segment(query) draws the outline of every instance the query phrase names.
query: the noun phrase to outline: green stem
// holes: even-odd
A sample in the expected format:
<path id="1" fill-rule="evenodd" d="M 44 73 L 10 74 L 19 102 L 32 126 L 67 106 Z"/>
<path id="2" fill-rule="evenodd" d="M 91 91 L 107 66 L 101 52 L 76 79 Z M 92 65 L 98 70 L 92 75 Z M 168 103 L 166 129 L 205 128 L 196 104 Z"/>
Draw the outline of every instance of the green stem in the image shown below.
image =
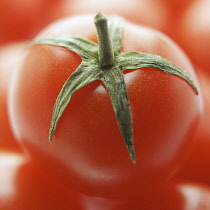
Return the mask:
<path id="1" fill-rule="evenodd" d="M 114 66 L 114 53 L 109 32 L 107 23 L 107 19 L 102 13 L 98 13 L 95 17 L 95 24 L 97 31 L 98 35 L 99 49 L 98 56 L 99 54 L 99 63 L 101 67 L 101 68 L 105 69 Z"/>

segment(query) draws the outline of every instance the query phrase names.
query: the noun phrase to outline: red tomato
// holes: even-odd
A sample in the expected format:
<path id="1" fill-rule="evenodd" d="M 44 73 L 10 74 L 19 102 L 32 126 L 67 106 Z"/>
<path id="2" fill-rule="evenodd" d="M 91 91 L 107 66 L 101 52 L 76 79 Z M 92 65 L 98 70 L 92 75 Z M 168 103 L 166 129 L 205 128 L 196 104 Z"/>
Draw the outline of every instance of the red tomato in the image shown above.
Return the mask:
<path id="1" fill-rule="evenodd" d="M 210 131 L 209 127 L 210 123 L 210 91 L 209 93 L 210 87 L 210 76 L 203 73 L 199 73 L 204 100 L 204 112 L 200 121 L 198 129 L 195 135 L 194 142 L 191 155 L 190 156 L 187 160 L 186 162 L 176 175 L 176 178 L 195 181 L 203 183 L 210 185 L 210 169 L 209 165 L 210 161 Z"/>
<path id="2" fill-rule="evenodd" d="M 142 210 L 179 210 L 206 210 L 210 209 L 210 188 L 206 186 L 198 184 L 192 183 L 188 183 L 170 183 L 166 185 L 159 189 L 157 189 L 141 197 L 137 200 L 124 203 L 113 209 L 114 210 L 125 210 L 130 209 L 137 210 L 141 209 Z M 93 208 L 92 210 L 97 210 Z"/>
<path id="3" fill-rule="evenodd" d="M 179 15 L 183 13 L 195 0 L 183 0 L 185 1 L 179 0 L 163 0 L 165 3 L 166 1 L 166 3 L 168 7 L 170 12 L 172 12 L 172 16 L 173 14 L 175 19 L 176 18 L 178 17 L 175 15 Z"/>
<path id="4" fill-rule="evenodd" d="M 52 21 L 53 20 L 64 17 L 69 16 L 88 13 L 95 14 L 101 12 L 107 15 L 116 14 L 125 17 L 127 20 L 135 22 L 135 23 L 147 25 L 156 28 L 160 30 L 165 30 L 168 20 L 169 13 L 165 4 L 160 0 L 108 0 L 104 1 L 92 0 L 64 0 L 55 9 L 50 17 Z"/>
<path id="5" fill-rule="evenodd" d="M 0 13 L 0 44 L 8 42 L 21 40 L 28 39 L 32 38 L 41 28 L 47 24 L 47 15 L 50 10 L 55 7 L 57 0 L 17 0 L 13 1 L 9 0 L 1 0 Z"/>
<path id="6" fill-rule="evenodd" d="M 209 57 L 210 37 L 210 26 L 209 28 L 210 22 L 210 0 L 197 0 L 187 9 L 181 18 L 177 20 L 178 24 L 176 24 L 175 30 L 172 36 L 183 48 L 193 62 L 205 71 L 210 73 L 210 61 Z"/>
<path id="7" fill-rule="evenodd" d="M 8 45 L 2 46 L 0 49 L 0 117 L 0 148 L 3 149 L 15 150 L 19 150 L 19 147 L 12 133 L 8 117 L 8 111 L 7 102 L 9 89 L 9 85 L 13 74 L 20 62 L 21 57 L 24 50 L 23 50 L 27 43 L 23 42 L 19 42 L 17 43 L 12 43 Z"/>
<path id="8" fill-rule="evenodd" d="M 9 101 L 12 126 L 17 138 L 22 142 L 32 158 L 51 171 L 58 177 L 80 191 L 91 195 L 115 197 L 131 196 L 162 182 L 169 178 L 186 154 L 202 108 L 201 94 L 197 95 L 190 85 L 185 81 L 175 76 L 167 74 L 152 68 L 145 68 L 123 72 L 133 115 L 133 129 L 137 161 L 134 165 L 130 159 L 119 130 L 106 88 L 102 85 L 101 81 L 95 81 L 80 89 L 75 93 L 70 103 L 67 107 L 58 125 L 52 144 L 49 144 L 48 139 L 50 125 L 54 103 L 63 85 L 67 79 L 81 63 L 81 58 L 75 53 L 65 48 L 61 47 L 43 44 L 38 44 L 29 48 L 21 68 L 17 72 L 14 78 Z M 196 76 L 190 63 L 185 55 L 175 43 L 160 32 L 128 23 L 126 22 L 123 31 L 122 52 L 143 52 L 162 56 L 184 69 L 198 87 Z M 56 22 L 46 29 L 37 38 L 56 35 L 69 35 L 82 37 L 97 42 L 97 36 L 92 16 L 80 16 L 64 19 Z"/>
<path id="9" fill-rule="evenodd" d="M 64 188 L 60 183 L 55 180 L 50 176 L 41 170 L 33 163 L 21 154 L 17 153 L 5 152 L 0 152 L 0 210 L 28 210 L 26 209 L 34 210 L 43 210 L 50 209 L 55 210 L 60 209 L 67 210 L 72 209 L 79 210 L 83 209 L 80 204 L 80 199 L 79 195 Z"/>
<path id="10" fill-rule="evenodd" d="M 210 209 L 210 188 L 207 186 L 195 183 L 183 182 L 170 182 L 161 187 L 157 189 L 153 189 L 153 190 L 145 194 L 140 196 L 136 199 L 124 200 L 113 200 L 104 198 L 83 196 L 82 198 L 82 202 L 86 210 L 105 210 L 109 209 L 116 210 L 129 210 L 127 209 L 137 210 L 141 209 L 142 210 L 206 210 Z"/>

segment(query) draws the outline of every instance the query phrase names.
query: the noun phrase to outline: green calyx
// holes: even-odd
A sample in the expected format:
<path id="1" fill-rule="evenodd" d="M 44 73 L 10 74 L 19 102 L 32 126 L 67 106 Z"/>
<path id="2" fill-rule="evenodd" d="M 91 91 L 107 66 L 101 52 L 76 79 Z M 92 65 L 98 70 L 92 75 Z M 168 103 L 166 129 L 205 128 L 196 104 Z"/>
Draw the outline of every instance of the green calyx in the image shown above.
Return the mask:
<path id="1" fill-rule="evenodd" d="M 179 77 L 185 80 L 194 90 L 197 95 L 198 93 L 197 89 L 192 81 L 185 72 L 169 61 L 160 56 L 149 54 L 133 52 L 124 53 L 120 53 L 122 42 L 122 33 L 124 25 L 124 21 L 119 17 L 114 17 L 109 29 L 107 25 L 107 19 L 102 13 L 98 13 L 95 17 L 95 24 L 98 34 L 98 44 L 82 38 L 67 36 L 48 37 L 32 42 L 31 45 L 40 44 L 46 44 L 64 47 L 78 54 L 83 60 L 79 66 L 70 76 L 64 84 L 55 102 L 49 134 L 49 141 L 51 142 L 60 118 L 75 92 L 82 87 L 96 80 L 101 80 L 107 90 L 114 110 L 119 128 L 133 163 L 136 163 L 136 158 L 133 139 L 132 116 L 124 76 L 122 71 L 128 69 L 137 69 L 145 67 L 152 67 L 159 70 Z"/>

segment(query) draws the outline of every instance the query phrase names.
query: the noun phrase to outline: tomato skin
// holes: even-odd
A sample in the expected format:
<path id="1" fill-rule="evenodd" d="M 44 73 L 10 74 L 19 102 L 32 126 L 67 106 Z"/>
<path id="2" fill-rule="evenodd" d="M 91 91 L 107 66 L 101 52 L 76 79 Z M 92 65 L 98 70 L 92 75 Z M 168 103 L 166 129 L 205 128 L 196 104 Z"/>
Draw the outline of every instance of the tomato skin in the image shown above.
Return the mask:
<path id="1" fill-rule="evenodd" d="M 168 0 L 170 1 L 164 0 L 164 1 L 166 4 L 169 10 L 170 11 L 173 18 L 177 18 L 177 14 L 178 16 L 180 15 L 196 0 L 184 0 L 186 1 L 178 0 Z"/>
<path id="2" fill-rule="evenodd" d="M 174 32 L 173 30 L 172 38 L 178 42 L 182 47 L 188 55 L 194 64 L 201 68 L 204 71 L 210 73 L 209 49 L 210 45 L 210 17 L 209 9 L 210 7 L 210 0 L 197 0 L 192 3 L 183 14 L 180 18 L 177 19 L 177 23 Z"/>
<path id="3" fill-rule="evenodd" d="M 210 85 L 210 77 L 209 75 L 202 72 L 202 70 L 198 70 L 202 90 L 204 99 L 204 111 L 200 122 L 196 134 L 195 132 L 194 140 L 192 148 L 192 151 L 190 155 L 182 167 L 180 168 L 175 176 L 176 179 L 189 180 L 206 184 L 210 186 L 210 167 L 209 169 L 210 155 L 209 151 L 210 149 L 210 132 L 209 128 L 210 120 L 210 95 L 209 91 Z"/>
<path id="4" fill-rule="evenodd" d="M 82 202 L 85 207 L 85 209 L 98 210 L 98 209 L 103 210 L 111 209 L 114 210 L 126 210 L 130 209 L 137 210 L 141 209 L 142 210 L 164 210 L 168 209 L 173 210 L 208 210 L 210 207 L 210 187 L 208 186 L 197 183 L 186 181 L 185 182 L 181 181 L 171 181 L 155 189 L 155 188 L 144 194 L 137 197 L 139 198 L 131 199 L 118 200 L 96 197 L 82 196 Z"/>
<path id="5" fill-rule="evenodd" d="M 14 42 L 16 43 L 11 43 L 7 45 L 2 46 L 0 49 L 0 117 L 0 147 L 1 149 L 12 150 L 20 150 L 20 148 L 16 141 L 11 129 L 9 121 L 7 101 L 8 100 L 8 96 L 9 88 L 12 77 L 13 74 L 16 69 L 21 61 L 22 54 L 25 50 L 26 42 Z"/>
<path id="6" fill-rule="evenodd" d="M 163 210 L 167 209 L 174 210 L 189 210 L 187 209 L 194 210 L 206 210 L 210 208 L 210 188 L 206 186 L 195 183 L 183 182 L 171 182 L 160 188 L 154 190 L 147 194 L 146 194 L 135 201 L 129 201 L 124 203 L 113 209 L 114 210 L 124 210 L 131 209 L 136 210 L 140 209 L 145 210 L 149 209 L 150 210 Z"/>
<path id="7" fill-rule="evenodd" d="M 43 210 L 50 209 L 55 210 L 60 209 L 61 205 L 64 210 L 74 209 L 81 210 L 83 209 L 80 204 L 80 195 L 66 188 L 48 174 L 40 169 L 37 165 L 33 163 L 26 157 L 19 153 L 1 151 L 0 154 L 0 210 L 9 210 L 13 209 L 18 210 L 23 210 L 27 209 L 34 210 Z"/>
<path id="8" fill-rule="evenodd" d="M 49 16 L 51 20 L 56 20 L 56 19 L 70 16 L 75 15 L 88 14 L 86 13 L 95 14 L 99 12 L 99 11 L 107 15 L 116 14 L 122 16 L 128 20 L 138 24 L 142 24 L 164 31 L 167 25 L 169 13 L 165 4 L 160 0 L 120 0 L 108 0 L 104 1 L 92 0 L 63 0 L 55 9 Z"/>
<path id="9" fill-rule="evenodd" d="M 134 138 L 137 160 L 135 166 L 131 161 L 119 131 L 107 92 L 100 81 L 96 81 L 82 88 L 76 92 L 60 120 L 52 144 L 48 143 L 48 135 L 53 107 L 57 96 L 64 82 L 80 63 L 81 59 L 78 55 L 63 48 L 46 45 L 35 45 L 29 49 L 22 66 L 15 76 L 10 94 L 10 113 L 12 126 L 17 138 L 21 141 L 32 158 L 71 186 L 80 191 L 90 195 L 106 197 L 122 197 L 133 196 L 168 179 L 176 169 L 187 152 L 187 147 L 191 142 L 193 131 L 196 127 L 199 116 L 202 109 L 202 103 L 200 95 L 196 95 L 192 88 L 183 80 L 151 68 L 134 71 L 128 71 L 125 76 L 133 117 Z M 126 24 L 123 35 L 123 52 L 131 51 L 153 53 L 165 57 L 187 71 L 197 86 L 197 80 L 190 63 L 181 50 L 169 39 L 160 33 L 150 29 L 130 24 Z M 97 38 L 92 16 L 81 16 L 70 19 L 64 19 L 48 27 L 38 37 L 44 37 L 48 35 L 69 34 L 73 36 L 81 36 L 96 42 Z"/>
<path id="10" fill-rule="evenodd" d="M 15 0 L 16 1 L 1 0 L 0 15 L 0 26 L 1 24 L 0 32 L 1 36 L 0 37 L 0 44 L 22 40 L 29 39 L 33 38 L 44 26 L 49 23 L 47 17 L 48 12 L 52 10 L 56 6 L 59 1 L 57 0 Z"/>

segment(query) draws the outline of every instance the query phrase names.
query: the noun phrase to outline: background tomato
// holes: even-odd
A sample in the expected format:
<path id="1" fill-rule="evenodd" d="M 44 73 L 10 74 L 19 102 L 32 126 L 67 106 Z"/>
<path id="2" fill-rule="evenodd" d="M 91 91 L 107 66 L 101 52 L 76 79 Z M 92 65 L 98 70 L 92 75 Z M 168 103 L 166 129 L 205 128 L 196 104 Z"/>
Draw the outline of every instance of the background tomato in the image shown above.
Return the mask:
<path id="1" fill-rule="evenodd" d="M 24 156 L 22 154 L 9 152 L 2 152 L 1 150 L 0 155 L 0 209 L 3 210 L 24 210 L 28 209 L 33 210 L 44 210 L 49 209 L 56 210 L 61 208 L 65 210 L 74 209 L 81 210 L 82 208 L 80 205 L 80 199 L 79 195 L 66 188 L 47 174 L 41 170 L 33 163 Z"/>
<path id="2" fill-rule="evenodd" d="M 210 0 L 197 0 L 192 3 L 179 19 L 177 19 L 177 23 L 172 35 L 171 35 L 174 40 L 176 40 L 189 56 L 192 61 L 196 65 L 206 72 L 210 73 L 210 61 L 209 57 L 210 37 L 210 15 L 209 11 L 210 7 Z"/>
<path id="3" fill-rule="evenodd" d="M 129 209 L 138 210 L 140 209 L 145 210 L 164 210 L 168 209 L 173 210 L 208 210 L 210 207 L 210 188 L 206 186 L 194 183 L 179 182 L 175 183 L 170 183 L 158 189 L 156 189 L 145 195 L 144 195 L 135 201 L 125 202 L 112 210 L 125 210 Z"/>
<path id="4" fill-rule="evenodd" d="M 86 210 L 105 210 L 109 209 L 116 210 L 126 210 L 130 209 L 137 210 L 141 209 L 142 210 L 185 210 L 208 210 L 210 207 L 210 188 L 207 186 L 192 182 L 176 182 L 172 181 L 156 189 L 155 188 L 145 194 L 141 195 L 136 199 L 120 200 L 113 200 L 104 198 L 83 196 L 82 199 L 83 204 Z"/>
<path id="5" fill-rule="evenodd" d="M 24 51 L 24 47 L 26 46 L 26 42 L 18 42 L 2 46 L 0 49 L 0 117 L 0 149 L 19 150 L 19 146 L 16 141 L 10 127 L 8 116 L 8 108 L 7 103 L 9 88 L 10 83 L 14 72 L 18 67 L 19 64 L 21 60 L 22 54 Z"/>
<path id="6" fill-rule="evenodd" d="M 108 0 L 104 1 L 92 0 L 63 0 L 52 12 L 50 16 L 49 14 L 51 20 L 55 20 L 59 18 L 75 15 L 88 13 L 95 14 L 101 12 L 107 15 L 116 14 L 122 16 L 128 20 L 136 23 L 141 24 L 147 25 L 161 30 L 165 30 L 168 20 L 169 13 L 165 4 L 160 0 Z"/>
<path id="7" fill-rule="evenodd" d="M 176 179 L 189 180 L 204 183 L 210 185 L 210 169 L 209 165 L 210 161 L 210 132 L 209 128 L 210 122 L 210 91 L 209 93 L 210 85 L 210 78 L 208 74 L 200 73 L 203 71 L 199 71 L 199 76 L 204 99 L 204 112 L 202 116 L 201 121 L 199 124 L 199 127 L 196 133 L 194 138 L 194 142 L 191 155 L 190 156 L 187 160 L 186 162 L 176 175 Z"/>
<path id="8" fill-rule="evenodd" d="M 59 0 L 18 0 L 13 1 L 9 0 L 1 0 L 0 15 L 0 44 L 8 42 L 22 40 L 26 39 L 30 39 L 43 27 L 50 22 L 47 22 L 47 18 L 48 12 L 54 8 Z"/>
<path id="9" fill-rule="evenodd" d="M 129 70 L 124 74 L 133 115 L 133 125 L 137 164 L 132 164 L 120 134 L 109 98 L 106 90 L 100 81 L 96 81 L 78 90 L 63 115 L 56 131 L 52 145 L 48 141 L 48 135 L 53 107 L 58 94 L 66 80 L 80 63 L 81 59 L 78 55 L 62 47 L 40 44 L 29 48 L 21 68 L 17 72 L 14 78 L 9 101 L 11 121 L 16 137 L 22 142 L 32 158 L 62 180 L 82 192 L 92 195 L 108 197 L 134 196 L 147 189 L 168 179 L 177 168 L 186 154 L 202 108 L 201 97 L 197 95 L 187 82 L 174 76 L 164 73 L 152 68 L 145 68 L 137 71 Z M 164 35 L 159 32 L 127 23 L 123 33 L 123 51 L 128 52 L 132 51 L 150 53 L 163 56 L 186 71 L 198 87 L 196 76 L 189 61 L 177 45 Z M 66 35 L 79 36 L 97 42 L 96 30 L 93 23 L 93 16 L 80 16 L 61 20 L 46 28 L 37 38 L 55 35 Z"/>
<path id="10" fill-rule="evenodd" d="M 179 15 L 183 13 L 194 1 L 197 1 L 195 0 L 183 0 L 185 1 L 181 0 L 164 0 L 164 1 L 166 4 L 169 10 L 175 19 L 176 17 L 177 19 L 177 15 Z"/>

